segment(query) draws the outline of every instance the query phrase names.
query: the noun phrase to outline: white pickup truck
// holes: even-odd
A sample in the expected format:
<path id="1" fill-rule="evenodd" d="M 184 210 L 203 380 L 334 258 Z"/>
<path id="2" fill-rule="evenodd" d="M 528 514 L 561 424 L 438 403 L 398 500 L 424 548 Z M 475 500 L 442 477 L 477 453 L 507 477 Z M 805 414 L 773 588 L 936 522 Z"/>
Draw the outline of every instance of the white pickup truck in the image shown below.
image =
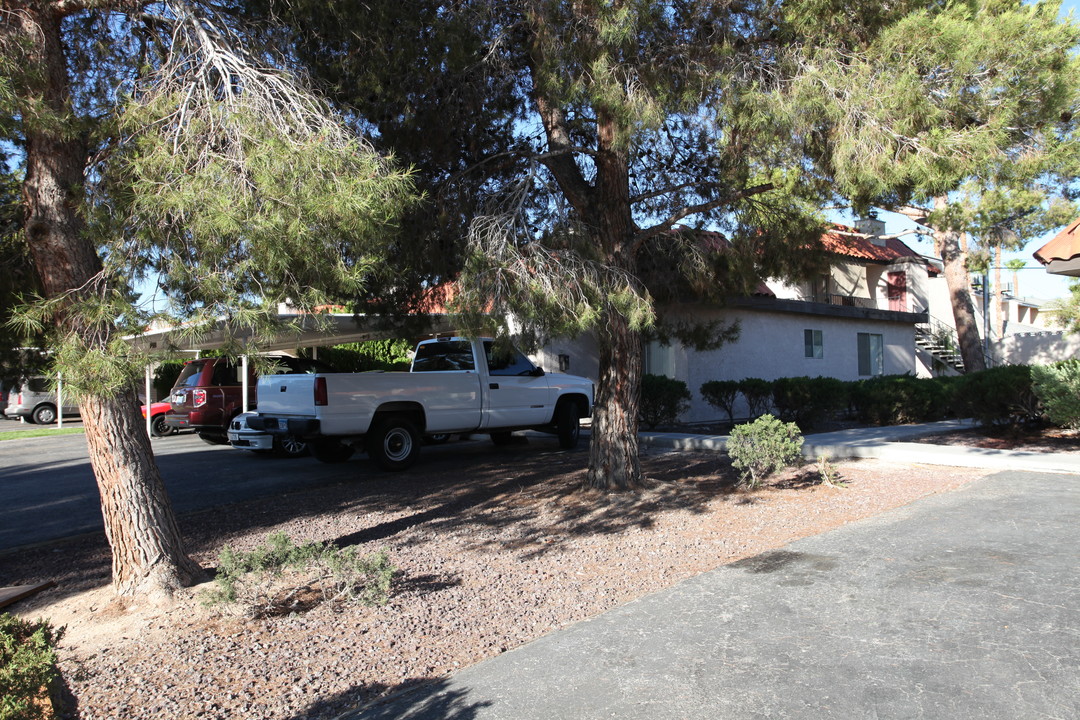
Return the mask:
<path id="1" fill-rule="evenodd" d="M 410 372 L 337 373 L 298 375 L 264 375 L 258 380 L 259 413 L 246 421 L 253 430 L 307 440 L 314 456 L 325 462 L 343 462 L 360 447 L 385 470 L 403 470 L 415 462 L 423 436 L 468 433 L 488 433 L 496 443 L 506 442 L 513 430 L 535 429 L 556 434 L 563 449 L 577 445 L 580 419 L 591 414 L 594 387 L 589 379 L 558 373 L 546 373 L 517 350 L 499 348 L 491 340 L 454 337 L 423 341 L 417 346 Z"/>

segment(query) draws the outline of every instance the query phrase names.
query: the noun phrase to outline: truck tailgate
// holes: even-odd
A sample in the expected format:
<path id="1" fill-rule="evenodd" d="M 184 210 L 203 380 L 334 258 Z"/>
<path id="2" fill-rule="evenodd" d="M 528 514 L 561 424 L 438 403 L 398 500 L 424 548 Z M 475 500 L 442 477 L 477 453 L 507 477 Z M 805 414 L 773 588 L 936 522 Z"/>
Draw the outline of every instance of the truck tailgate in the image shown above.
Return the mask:
<path id="1" fill-rule="evenodd" d="M 314 396 L 315 374 L 280 374 L 278 375 L 265 375 L 260 378 L 258 388 L 258 413 L 296 416 L 314 416 L 316 412 Z"/>

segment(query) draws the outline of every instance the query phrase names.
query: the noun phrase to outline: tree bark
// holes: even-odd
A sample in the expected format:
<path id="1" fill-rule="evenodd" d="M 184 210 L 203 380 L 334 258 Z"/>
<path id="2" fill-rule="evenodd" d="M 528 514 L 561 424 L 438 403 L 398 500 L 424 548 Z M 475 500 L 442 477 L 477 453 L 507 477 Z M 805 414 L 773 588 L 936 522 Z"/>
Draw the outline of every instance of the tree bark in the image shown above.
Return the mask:
<path id="1" fill-rule="evenodd" d="M 113 397 L 87 397 L 82 400 L 81 409 L 92 467 L 98 484 L 106 533 L 112 550 L 112 572 L 114 588 L 120 595 L 141 595 L 168 594 L 178 588 L 192 584 L 203 575 L 201 568 L 185 554 L 181 537 L 141 416 L 137 409 L 138 399 L 133 389 Z"/>
<path id="2" fill-rule="evenodd" d="M 589 487 L 608 491 L 636 489 L 643 483 L 639 454 L 638 431 L 642 361 L 642 347 L 640 334 L 631 328 L 626 318 L 617 312 L 609 311 L 605 317 L 604 330 L 600 333 L 599 379 L 592 420 L 589 464 L 586 482 Z"/>
<path id="3" fill-rule="evenodd" d="M 88 155 L 87 146 L 71 129 L 70 86 L 61 29 L 62 6 L 49 3 L 26 4 L 6 19 L 27 44 L 31 66 L 40 71 L 40 87 L 25 91 L 28 96 L 35 94 L 51 118 L 39 119 L 28 106 L 24 115 L 26 167 L 24 186 L 25 234 L 46 298 L 68 297 L 73 304 L 81 294 L 92 291 L 103 267 L 78 209 L 82 201 L 82 183 Z M 112 394 L 98 393 L 83 394 L 80 399 L 90 459 L 98 483 L 107 535 L 113 550 L 113 582 L 117 593 L 170 592 L 199 578 L 202 570 L 183 552 L 182 541 L 137 408 L 139 400 L 130 388 Z M 80 336 L 94 349 L 104 349 L 115 329 L 88 326 L 70 305 L 55 317 L 59 334 Z"/>
<path id="4" fill-rule="evenodd" d="M 935 229 L 933 233 L 935 249 L 942 259 L 944 266 L 944 274 L 949 292 L 961 355 L 966 373 L 986 369 L 984 355 L 969 288 L 969 277 L 965 262 L 965 255 L 961 250 L 959 233 L 951 230 L 941 230 Z M 942 209 L 948 201 L 946 197 L 937 197 L 935 201 L 935 209 Z"/>
<path id="5" fill-rule="evenodd" d="M 600 332 L 599 383 L 593 418 L 587 483 L 589 487 L 606 490 L 629 490 L 639 488 L 643 482 L 639 456 L 638 431 L 643 348 L 640 333 L 631 327 L 629 319 L 617 310 L 609 298 Z M 598 129 L 598 151 L 596 159 L 596 194 L 589 215 L 595 229 L 595 237 L 607 264 L 636 278 L 636 265 L 633 255 L 636 228 L 630 211 L 629 154 L 620 136 L 622 128 L 615 114 L 601 110 L 597 113 Z"/>

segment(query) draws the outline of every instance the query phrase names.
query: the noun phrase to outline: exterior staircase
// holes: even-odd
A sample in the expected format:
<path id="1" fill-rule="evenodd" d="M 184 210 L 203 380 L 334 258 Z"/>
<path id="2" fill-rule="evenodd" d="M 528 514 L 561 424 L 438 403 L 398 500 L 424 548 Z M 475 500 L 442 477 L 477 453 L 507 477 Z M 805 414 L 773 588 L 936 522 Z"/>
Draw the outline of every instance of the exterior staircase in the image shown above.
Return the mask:
<path id="1" fill-rule="evenodd" d="M 965 372 L 964 365 L 959 349 L 958 339 L 955 329 L 931 317 L 928 323 L 920 323 L 915 325 L 915 345 L 943 364 L 954 369 L 962 374 Z"/>

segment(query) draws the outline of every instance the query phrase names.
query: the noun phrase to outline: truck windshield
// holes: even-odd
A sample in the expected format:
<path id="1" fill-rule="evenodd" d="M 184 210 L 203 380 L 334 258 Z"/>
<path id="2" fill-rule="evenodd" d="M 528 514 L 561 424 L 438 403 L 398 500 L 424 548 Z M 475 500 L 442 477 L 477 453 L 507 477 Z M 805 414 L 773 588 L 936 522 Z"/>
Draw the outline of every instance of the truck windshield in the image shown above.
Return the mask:
<path id="1" fill-rule="evenodd" d="M 412 372 L 455 371 L 471 371 L 476 369 L 470 342 L 466 341 L 438 341 L 423 344 L 418 346 L 412 367 Z"/>

